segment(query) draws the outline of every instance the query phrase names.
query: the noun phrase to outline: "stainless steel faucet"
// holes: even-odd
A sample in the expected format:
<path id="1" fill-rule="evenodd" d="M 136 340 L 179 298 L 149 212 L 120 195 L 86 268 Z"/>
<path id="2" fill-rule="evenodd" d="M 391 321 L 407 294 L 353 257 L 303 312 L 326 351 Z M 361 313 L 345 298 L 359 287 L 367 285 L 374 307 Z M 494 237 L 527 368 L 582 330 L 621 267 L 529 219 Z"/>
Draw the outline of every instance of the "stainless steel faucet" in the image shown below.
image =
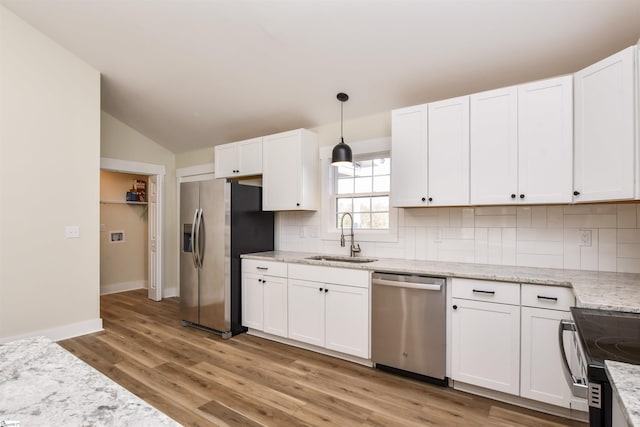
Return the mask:
<path id="1" fill-rule="evenodd" d="M 357 253 L 360 253 L 361 251 L 359 244 L 355 244 L 354 240 L 353 223 L 353 218 L 351 214 L 347 212 L 342 215 L 341 220 L 341 236 L 340 241 L 341 247 L 345 247 L 345 240 L 343 222 L 344 222 L 344 218 L 347 214 L 351 218 L 350 237 L 351 237 L 350 254 L 351 257 L 355 257 Z"/>

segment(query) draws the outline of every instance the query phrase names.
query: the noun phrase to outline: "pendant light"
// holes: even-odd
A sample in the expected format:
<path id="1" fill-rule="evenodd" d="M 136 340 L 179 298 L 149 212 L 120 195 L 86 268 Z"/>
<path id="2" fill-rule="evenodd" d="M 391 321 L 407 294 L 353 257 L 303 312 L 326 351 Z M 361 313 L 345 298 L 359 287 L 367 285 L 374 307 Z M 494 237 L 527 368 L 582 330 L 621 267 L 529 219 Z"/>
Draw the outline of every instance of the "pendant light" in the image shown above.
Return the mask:
<path id="1" fill-rule="evenodd" d="M 351 166 L 352 160 L 352 151 L 350 147 L 344 142 L 343 133 L 343 108 L 344 104 L 349 98 L 346 93 L 338 93 L 337 98 L 341 103 L 341 135 L 340 142 L 333 148 L 332 153 L 332 166 Z"/>

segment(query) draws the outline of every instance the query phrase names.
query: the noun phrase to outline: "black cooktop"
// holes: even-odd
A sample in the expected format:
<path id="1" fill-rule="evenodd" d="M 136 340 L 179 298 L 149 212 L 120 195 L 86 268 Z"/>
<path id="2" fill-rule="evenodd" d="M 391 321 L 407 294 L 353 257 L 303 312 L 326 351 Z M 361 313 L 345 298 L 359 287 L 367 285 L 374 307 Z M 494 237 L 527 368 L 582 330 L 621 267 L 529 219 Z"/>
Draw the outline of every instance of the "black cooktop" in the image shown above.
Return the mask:
<path id="1" fill-rule="evenodd" d="M 581 344 L 585 353 L 586 361 L 590 368 L 596 366 L 604 366 L 604 360 L 611 360 L 640 365 L 640 313 L 633 313 L 572 307 L 571 310 Z"/>

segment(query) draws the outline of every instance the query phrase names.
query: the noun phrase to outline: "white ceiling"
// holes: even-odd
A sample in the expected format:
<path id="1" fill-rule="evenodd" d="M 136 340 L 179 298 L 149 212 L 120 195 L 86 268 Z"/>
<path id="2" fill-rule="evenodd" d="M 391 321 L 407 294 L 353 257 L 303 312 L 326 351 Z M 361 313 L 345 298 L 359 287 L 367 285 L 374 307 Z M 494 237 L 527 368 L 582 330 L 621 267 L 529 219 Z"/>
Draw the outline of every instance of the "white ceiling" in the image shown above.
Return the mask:
<path id="1" fill-rule="evenodd" d="M 640 37 L 640 0 L 187 0 L 0 0 L 1 4 L 102 72 L 102 109 L 176 153 L 301 127 L 313 127 L 339 121 L 340 107 L 335 95 L 342 90 L 351 96 L 344 108 L 345 120 L 402 107 L 572 72 L 637 42 Z"/>

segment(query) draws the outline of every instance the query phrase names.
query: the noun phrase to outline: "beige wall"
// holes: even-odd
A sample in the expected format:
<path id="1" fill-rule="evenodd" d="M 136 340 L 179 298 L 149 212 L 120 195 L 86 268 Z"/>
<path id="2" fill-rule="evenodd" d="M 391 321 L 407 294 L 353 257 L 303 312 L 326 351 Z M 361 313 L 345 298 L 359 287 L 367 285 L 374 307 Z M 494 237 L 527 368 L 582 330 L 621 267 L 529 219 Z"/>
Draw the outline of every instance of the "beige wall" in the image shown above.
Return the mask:
<path id="1" fill-rule="evenodd" d="M 176 168 L 180 168 L 185 167 L 206 164 L 210 164 L 214 162 L 214 148 L 205 148 L 207 149 L 202 149 L 176 154 Z"/>
<path id="2" fill-rule="evenodd" d="M 87 322 L 99 325 L 99 183 L 100 131 L 100 76 L 98 72 L 0 6 L 0 341 Z M 80 239 L 65 239 L 65 226 L 76 225 L 80 227 Z"/>
<path id="3" fill-rule="evenodd" d="M 380 113 L 348 120 L 345 119 L 343 128 L 345 142 L 348 144 L 353 142 L 391 136 L 391 111 Z M 319 146 L 332 145 L 337 144 L 340 140 L 340 121 L 337 122 L 309 129 L 319 135 Z"/>
<path id="4" fill-rule="evenodd" d="M 391 112 L 385 112 L 343 121 L 345 142 L 349 143 L 352 142 L 391 136 Z M 209 163 L 214 163 L 214 148 L 208 148 L 176 154 L 176 168 L 194 166 Z M 340 121 L 309 129 L 319 135 L 319 146 L 334 145 L 338 143 L 340 138 Z"/>
<path id="5" fill-rule="evenodd" d="M 100 294 L 147 287 L 148 269 L 148 212 L 147 205 L 142 205 L 119 203 L 112 203 L 117 201 L 124 202 L 126 193 L 132 186 L 132 181 L 137 179 L 147 181 L 146 176 L 128 174 L 124 173 L 101 171 L 100 176 L 100 221 L 101 225 L 100 240 Z M 124 241 L 111 242 L 110 235 L 113 231 L 124 232 Z"/>
<path id="6" fill-rule="evenodd" d="M 163 295 L 177 295 L 179 286 L 178 269 L 178 257 L 176 193 L 175 158 L 173 153 L 159 145 L 129 126 L 106 113 L 102 111 L 101 120 L 101 157 L 162 165 L 166 167 L 166 174 L 164 178 L 164 203 L 162 207 L 162 213 L 164 220 L 163 237 L 164 241 L 163 246 Z"/>

